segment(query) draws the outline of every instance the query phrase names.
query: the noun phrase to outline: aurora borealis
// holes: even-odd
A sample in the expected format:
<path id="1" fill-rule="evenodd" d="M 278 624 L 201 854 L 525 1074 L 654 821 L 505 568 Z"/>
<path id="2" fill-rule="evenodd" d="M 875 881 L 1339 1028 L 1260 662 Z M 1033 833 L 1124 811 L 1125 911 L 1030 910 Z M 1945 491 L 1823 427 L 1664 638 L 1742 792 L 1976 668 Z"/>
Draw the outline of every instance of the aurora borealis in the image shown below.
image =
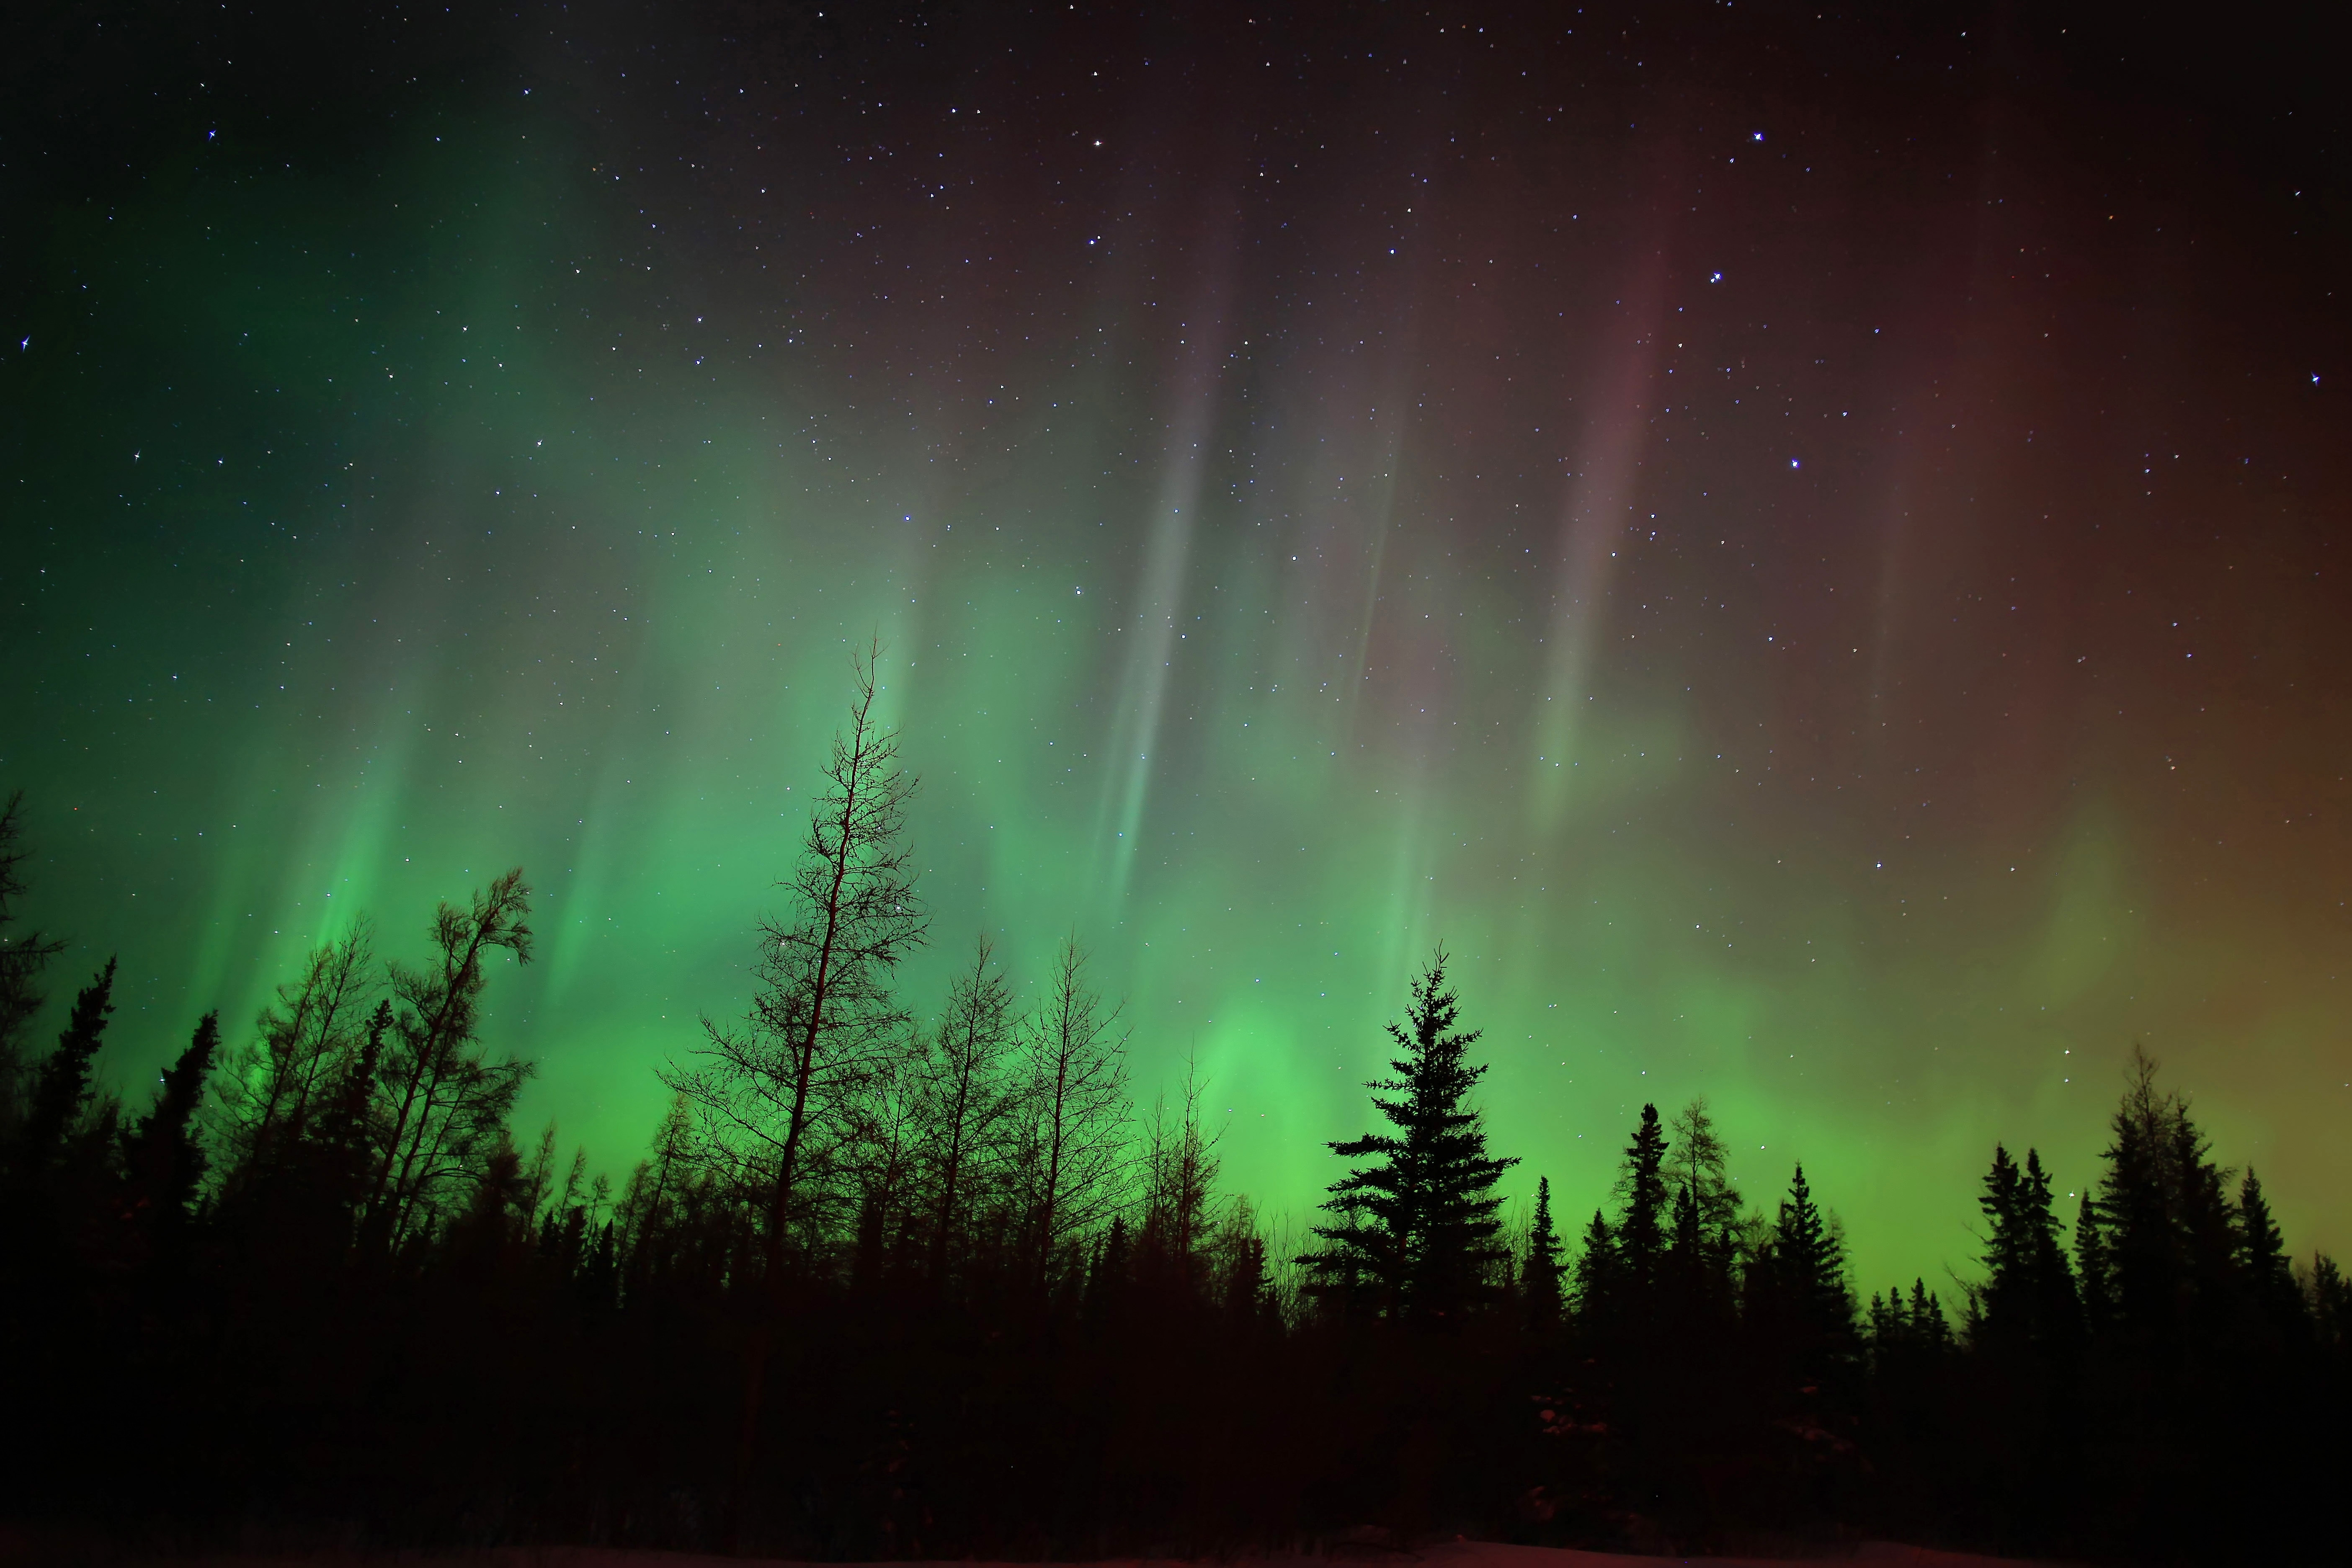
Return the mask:
<path id="1" fill-rule="evenodd" d="M 1956 12 L 1895 24 L 1763 6 L 1181 13 L 710 6 L 301 23 L 60 15 L 13 86 L 0 786 L 28 792 L 32 920 L 73 938 L 50 1007 L 111 951 L 124 964 L 109 1074 L 140 1084 L 211 1006 L 241 1026 L 311 944 L 366 910 L 387 954 L 414 957 L 429 910 L 520 863 L 538 890 L 539 963 L 492 982 L 493 1040 L 541 1064 L 523 1110 L 623 1173 L 663 1110 L 654 1068 L 747 998 L 750 944 L 869 634 L 912 766 L 934 942 L 904 979 L 924 1011 L 980 929 L 1025 986 L 1073 929 L 1127 1010 L 1145 1100 L 1194 1054 L 1223 1120 L 1227 1184 L 1297 1215 L 1334 1173 L 1413 963 L 1442 938 L 1486 1052 L 1490 1136 L 1577 1211 L 1598 1201 L 1641 1103 L 1709 1097 L 1758 1201 L 1801 1159 L 1873 1282 L 1969 1267 L 1969 1188 L 1999 1137 L 2084 1181 L 2136 1038 L 2189 1091 L 2223 1161 L 2256 1164 L 2295 1248 L 2352 1247 L 2352 789 L 2342 146 L 2308 39 L 2246 51 Z"/>

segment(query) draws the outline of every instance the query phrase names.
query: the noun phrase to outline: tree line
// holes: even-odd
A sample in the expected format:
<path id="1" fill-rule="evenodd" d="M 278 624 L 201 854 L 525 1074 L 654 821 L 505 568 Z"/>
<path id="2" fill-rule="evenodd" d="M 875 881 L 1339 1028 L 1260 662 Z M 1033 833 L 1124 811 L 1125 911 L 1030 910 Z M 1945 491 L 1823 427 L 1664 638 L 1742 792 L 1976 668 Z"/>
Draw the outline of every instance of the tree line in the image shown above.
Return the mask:
<path id="1" fill-rule="evenodd" d="M 2039 1152 L 1995 1149 L 1979 1193 L 1983 1254 L 1951 1281 L 1857 1288 L 1837 1223 L 1798 1167 L 1769 1211 L 1743 1197 L 1706 1103 L 1640 1113 L 1612 1193 L 1566 1236 L 1545 1178 L 1525 1221 L 1507 1220 L 1475 1090 L 1484 1070 L 1441 950 L 1410 985 L 1365 1133 L 1329 1144 L 1343 1168 L 1305 1236 L 1284 1236 L 1225 1187 L 1195 1076 L 1139 1111 L 1128 1070 L 1129 1023 L 1066 939 L 1028 1008 L 984 938 L 927 1010 L 895 978 L 930 931 L 907 844 L 914 782 L 877 715 L 866 659 L 777 915 L 759 926 L 754 994 L 657 1070 L 673 1099 L 645 1157 L 617 1187 L 546 1131 L 518 1142 L 513 1108 L 533 1068 L 481 1039 L 481 998 L 497 965 L 530 961 L 530 889 L 519 870 L 433 915 L 418 963 L 382 957 L 364 921 L 322 943 L 236 1043 L 210 1014 L 139 1106 L 101 1081 L 115 963 L 79 988 L 49 1049 L 31 1046 L 60 941 L 21 925 L 26 821 L 19 796 L 0 816 L 0 1400 L 17 1441 L 0 1503 L 25 1529 L 105 1528 L 158 1542 L 624 1542 L 833 1558 L 1187 1553 L 1457 1533 L 1661 1552 L 1797 1550 L 1875 1534 L 1998 1550 L 2197 1561 L 2326 1550 L 2352 1347 L 2352 1289 L 2327 1257 L 2293 1263 L 2255 1173 L 2220 1165 L 2183 1098 L 2138 1057 L 2074 1214 L 2062 1216 Z"/>

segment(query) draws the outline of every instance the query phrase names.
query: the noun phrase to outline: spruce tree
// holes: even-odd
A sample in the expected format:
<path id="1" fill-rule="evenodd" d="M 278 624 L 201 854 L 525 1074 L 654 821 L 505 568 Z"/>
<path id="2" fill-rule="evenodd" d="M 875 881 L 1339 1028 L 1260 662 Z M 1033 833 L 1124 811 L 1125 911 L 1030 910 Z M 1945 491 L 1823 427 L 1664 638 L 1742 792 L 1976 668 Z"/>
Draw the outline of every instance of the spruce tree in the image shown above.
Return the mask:
<path id="1" fill-rule="evenodd" d="M 1515 1160 L 1488 1156 L 1480 1115 L 1465 1102 L 1486 1069 L 1466 1058 L 1479 1032 L 1455 1030 L 1459 1002 L 1444 980 L 1446 956 L 1441 948 L 1412 988 L 1405 1026 L 1387 1026 L 1400 1054 L 1390 1064 L 1396 1077 L 1370 1081 L 1374 1105 L 1396 1130 L 1329 1145 L 1342 1158 L 1369 1161 L 1332 1185 L 1323 1208 L 1339 1216 L 1339 1223 L 1314 1227 L 1326 1247 L 1302 1259 L 1324 1293 L 1350 1276 L 1371 1283 L 1372 1310 L 1390 1319 L 1435 1323 L 1454 1321 L 1488 1294 L 1487 1276 L 1508 1254 L 1497 1244 L 1499 1199 L 1492 1189 Z"/>
<path id="2" fill-rule="evenodd" d="M 1952 1348 L 1952 1336 L 1941 1306 L 1936 1295 L 1926 1289 L 1923 1279 L 1915 1278 L 1907 1316 L 1911 1332 L 1923 1347 L 1938 1354 Z"/>
<path id="3" fill-rule="evenodd" d="M 1616 1189 L 1622 1206 L 1615 1230 L 1625 1287 L 1638 1294 L 1646 1294 L 1656 1283 L 1667 1245 L 1666 1211 L 1668 1196 L 1664 1174 L 1667 1145 L 1654 1104 L 1643 1104 L 1638 1124 L 1623 1157 Z"/>
<path id="4" fill-rule="evenodd" d="M 37 1180 L 47 1172 L 93 1095 L 93 1060 L 103 1041 L 108 1019 L 112 1012 L 111 989 L 118 964 L 110 956 L 101 972 L 78 995 L 66 1027 L 50 1055 L 40 1063 L 31 1091 L 18 1143 L 18 1169 L 25 1177 Z"/>
<path id="5" fill-rule="evenodd" d="M 22 845 L 22 791 L 13 794 L 0 811 L 0 1148 L 5 1148 L 23 1112 L 26 1067 L 23 1053 L 26 1035 L 45 1001 L 38 979 L 49 961 L 63 951 L 64 943 L 46 938 L 39 931 L 15 932 L 16 904 L 27 889 L 17 869 L 30 853 Z"/>
<path id="6" fill-rule="evenodd" d="M 1983 1259 L 1989 1279 L 1976 1296 L 1978 1324 L 1988 1334 L 2001 1336 L 2021 1314 L 2026 1289 L 2025 1245 L 2018 1215 L 2020 1172 L 2003 1145 L 1998 1144 L 1979 1203 L 1990 1226 Z"/>
<path id="7" fill-rule="evenodd" d="M 2274 1335 L 2298 1337 L 2309 1326 L 2306 1309 L 2284 1247 L 2283 1235 L 2273 1215 L 2254 1171 L 2250 1166 L 2242 1178 L 2238 1205 L 2241 1264 L 2254 1310 Z"/>
<path id="8" fill-rule="evenodd" d="M 206 1158 L 193 1124 L 222 1040 L 216 1010 L 200 1019 L 189 1045 L 165 1074 L 154 1108 L 139 1121 L 124 1141 L 125 1164 L 137 1209 L 148 1226 L 168 1232 L 184 1221 L 206 1168 Z"/>
<path id="9" fill-rule="evenodd" d="M 2062 1240 L 2062 1222 L 2056 1218 L 2053 1181 L 2039 1161 L 2038 1151 L 2030 1148 L 2020 1190 L 2020 1216 L 2026 1228 L 2036 1330 L 2043 1344 L 2058 1355 L 2072 1355 L 2083 1337 L 2084 1325 L 2079 1288 Z"/>
<path id="10" fill-rule="evenodd" d="M 1562 1304 L 1562 1277 L 1561 1247 L 1551 1214 L 1548 1178 L 1539 1177 L 1534 1214 L 1530 1226 L 1524 1273 L 1528 1326 L 1537 1334 L 1548 1333 L 1559 1326 Z"/>
<path id="11" fill-rule="evenodd" d="M 1851 1330 L 1853 1305 L 1845 1282 L 1843 1247 L 1811 1195 L 1801 1164 L 1795 1167 L 1788 1196 L 1780 1203 L 1772 1249 L 1772 1273 L 1782 1301 L 1790 1312 L 1801 1333 L 1811 1339 L 1843 1335 Z"/>
<path id="12" fill-rule="evenodd" d="M 2074 1262 L 2086 1331 L 2095 1337 L 2105 1330 L 2113 1316 L 2113 1288 L 2111 1266 L 2096 1205 L 2091 1189 L 2085 1187 L 2080 1197 L 2074 1237 Z"/>
<path id="13" fill-rule="evenodd" d="M 2050 1179 L 2032 1149 L 2022 1171 L 1999 1144 L 1979 1203 L 1991 1226 L 1984 1259 L 1990 1275 L 1979 1297 L 1981 1319 L 1979 1328 L 1989 1342 L 2053 1353 L 2070 1352 L 2081 1333 L 2081 1310 L 2074 1279 L 2060 1241 Z"/>
<path id="14" fill-rule="evenodd" d="M 1597 1209 L 1589 1224 L 1574 1266 L 1573 1280 L 1574 1302 L 1580 1326 L 1589 1333 L 1607 1330 L 1618 1295 L 1618 1251 L 1615 1237 L 1604 1215 Z"/>
<path id="15" fill-rule="evenodd" d="M 2314 1255 L 2307 1306 L 2320 1346 L 2340 1358 L 2352 1350 L 2352 1278 L 2348 1278 L 2332 1257 L 2323 1252 Z"/>
<path id="16" fill-rule="evenodd" d="M 2107 1167 L 2100 1184 L 2095 1213 L 2105 1249 L 2113 1319 L 2120 1331 L 2139 1342 L 2163 1342 L 2176 1332 L 2182 1269 L 2182 1247 L 2171 1177 L 2173 1106 L 2170 1096 L 2159 1092 L 2155 1086 L 2156 1063 L 2136 1050 L 2133 1078 L 2111 1122 L 2113 1140 L 2102 1154 Z"/>

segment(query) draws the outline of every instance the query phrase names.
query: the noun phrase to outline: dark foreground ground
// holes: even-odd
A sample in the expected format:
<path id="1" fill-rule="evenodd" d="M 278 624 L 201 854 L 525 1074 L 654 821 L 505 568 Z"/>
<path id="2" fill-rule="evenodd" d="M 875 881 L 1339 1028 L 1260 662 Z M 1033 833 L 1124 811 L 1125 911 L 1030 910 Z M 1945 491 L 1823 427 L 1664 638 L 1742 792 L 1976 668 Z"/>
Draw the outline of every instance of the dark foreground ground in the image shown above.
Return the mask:
<path id="1" fill-rule="evenodd" d="M 133 1568 L 145 1563 L 170 1563 L 174 1568 L 821 1568 L 783 1559 L 752 1559 L 652 1550 L 568 1547 L 424 1552 L 316 1551 L 283 1553 L 268 1552 L 164 1556 L 143 1552 L 123 1552 L 15 1537 L 0 1530 L 0 1563 L 55 1564 L 57 1568 Z M 1839 1562 L 1896 1568 L 2035 1568 L 2029 1560 L 1945 1552 L 1890 1542 L 1864 1542 L 1850 1556 L 1798 1558 L 1657 1557 L 1455 1540 L 1413 1550 L 1381 1549 L 1313 1556 L 1230 1559 L 1231 1568 L 1653 1568 L 1670 1563 L 1695 1568 L 1789 1568 L 1791 1563 Z M 1066 1568 L 1195 1568 L 1185 1560 L 1114 1559 Z M 957 1568 L 1038 1568 L 1034 1563 L 974 1563 Z M 867 1568 L 930 1568 L 927 1563 L 876 1563 Z"/>

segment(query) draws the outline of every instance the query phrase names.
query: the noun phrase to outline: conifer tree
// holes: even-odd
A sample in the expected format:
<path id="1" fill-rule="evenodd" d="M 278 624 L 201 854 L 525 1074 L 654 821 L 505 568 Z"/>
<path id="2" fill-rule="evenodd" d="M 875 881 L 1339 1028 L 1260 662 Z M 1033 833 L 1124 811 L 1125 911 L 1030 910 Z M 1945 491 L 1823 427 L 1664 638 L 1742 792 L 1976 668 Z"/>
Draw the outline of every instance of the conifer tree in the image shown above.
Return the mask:
<path id="1" fill-rule="evenodd" d="M 1614 1229 L 1621 1258 L 1621 1277 L 1626 1288 L 1639 1296 L 1646 1295 L 1655 1284 L 1667 1246 L 1667 1193 L 1664 1172 L 1667 1145 L 1654 1104 L 1644 1104 L 1635 1131 L 1623 1156 L 1616 1188 L 1622 1209 Z"/>
<path id="2" fill-rule="evenodd" d="M 1870 1347 L 1874 1357 L 1884 1359 L 1891 1353 L 1897 1353 L 1907 1345 L 1909 1335 L 1908 1319 L 1901 1290 L 1898 1287 L 1885 1297 L 1874 1290 L 1865 1313 L 1865 1321 Z"/>
<path id="3" fill-rule="evenodd" d="M 1796 1165 L 1787 1197 L 1780 1202 L 1771 1247 L 1770 1270 L 1774 1289 L 1801 1338 L 1826 1342 L 1851 1331 L 1853 1300 L 1845 1282 L 1843 1247 L 1811 1194 L 1801 1164 Z"/>
<path id="4" fill-rule="evenodd" d="M 194 1119 L 222 1041 L 216 1011 L 205 1014 L 195 1027 L 190 1044 L 163 1078 L 162 1088 L 153 1109 L 139 1121 L 124 1140 L 125 1166 L 131 1187 L 132 1204 L 147 1226 L 167 1234 L 184 1223 L 206 1167 L 206 1156 L 195 1134 Z"/>
<path id="5" fill-rule="evenodd" d="M 1480 1115 L 1465 1102 L 1486 1068 L 1469 1063 L 1466 1052 L 1480 1034 L 1456 1031 L 1459 1001 L 1445 983 L 1446 955 L 1441 947 L 1412 987 L 1405 1025 L 1389 1024 L 1388 1031 L 1400 1054 L 1390 1064 L 1396 1077 L 1370 1081 L 1375 1107 L 1396 1131 L 1330 1144 L 1341 1158 L 1369 1161 L 1330 1186 L 1324 1210 L 1341 1215 L 1340 1222 L 1314 1227 L 1326 1247 L 1303 1258 L 1322 1290 L 1347 1274 L 1374 1281 L 1375 1310 L 1390 1319 L 1433 1323 L 1454 1321 L 1488 1294 L 1487 1276 L 1509 1254 L 1496 1243 L 1500 1201 L 1492 1189 L 1515 1159 L 1488 1156 Z"/>
<path id="6" fill-rule="evenodd" d="M 1573 1289 L 1579 1324 L 1589 1332 L 1604 1329 L 1617 1293 L 1618 1250 L 1615 1238 L 1604 1215 L 1597 1209 L 1586 1230 L 1574 1267 Z"/>
<path id="7" fill-rule="evenodd" d="M 2100 1183 L 2095 1212 L 2106 1255 L 2113 1315 L 2120 1330 L 2142 1342 L 2168 1340 L 2176 1330 L 2181 1284 L 2182 1244 L 2174 1196 L 2178 1184 L 2171 1164 L 2176 1147 L 2171 1126 L 2177 1107 L 2155 1085 L 2156 1063 L 2136 1049 L 2132 1079 L 2111 1122 L 2113 1141 L 2102 1153 L 2107 1168 Z"/>
<path id="8" fill-rule="evenodd" d="M 1559 1325 L 1562 1305 L 1562 1279 L 1565 1269 L 1561 1258 L 1561 1246 L 1551 1214 L 1548 1177 L 1539 1177 L 1523 1272 L 1528 1328 L 1537 1334 L 1549 1333 Z"/>
<path id="9" fill-rule="evenodd" d="M 2210 1143 L 2192 1122 L 2185 1099 L 2176 1093 L 2168 1130 L 2171 1147 L 2169 1164 L 2175 1180 L 2177 1222 L 2194 1333 L 2204 1344 L 2218 1344 L 2237 1332 L 2243 1298 L 2237 1208 L 2228 1195 L 2228 1174 L 2210 1159 Z"/>
<path id="10" fill-rule="evenodd" d="M 2080 1293 L 2061 1237 L 2062 1222 L 2056 1219 L 2053 1181 L 2039 1161 L 2038 1151 L 2030 1148 L 2019 1188 L 2019 1218 L 2026 1232 L 2026 1253 L 2033 1307 L 2034 1331 L 2041 1343 L 2061 1356 L 2072 1355 L 2078 1347 L 2084 1330 Z"/>
<path id="11" fill-rule="evenodd" d="M 19 790 L 0 809 L 0 1148 L 5 1148 L 22 1115 L 26 1066 L 24 1058 L 25 1037 L 45 1000 L 38 981 L 48 962 L 63 951 L 63 942 L 46 938 L 40 931 L 16 932 L 16 904 L 27 889 L 17 868 L 30 856 L 22 840 L 23 796 Z"/>
<path id="12" fill-rule="evenodd" d="M 2074 1262 L 2086 1331 L 2095 1337 L 2105 1330 L 2113 1314 L 2113 1281 L 2108 1254 L 2093 1191 L 2087 1185 L 2081 1194 L 2074 1227 Z"/>
<path id="13" fill-rule="evenodd" d="M 1927 1350 L 1940 1353 L 1952 1348 L 1952 1336 L 1941 1306 L 1936 1295 L 1926 1289 L 1923 1279 L 1915 1278 L 1907 1316 L 1909 1328 L 1916 1340 Z"/>
<path id="14" fill-rule="evenodd" d="M 2059 1239 L 2050 1179 L 2032 1149 L 2022 1171 L 1999 1144 L 1979 1203 L 1991 1226 L 1984 1260 L 1990 1275 L 1979 1295 L 1980 1331 L 1991 1343 L 2060 1354 L 2071 1350 L 2081 1333 L 2081 1310 L 2074 1280 Z"/>
<path id="15" fill-rule="evenodd" d="M 2023 1237 L 2017 1213 L 2020 1172 L 2004 1146 L 1997 1143 L 1992 1166 L 1985 1180 L 1979 1206 L 1990 1224 L 1987 1252 L 1982 1258 L 1990 1276 L 1978 1296 L 1981 1319 L 1988 1325 L 2005 1323 L 2013 1313 L 2009 1302 L 2023 1293 Z"/>
<path id="16" fill-rule="evenodd" d="M 2340 1357 L 2352 1351 L 2352 1281 L 2329 1255 L 2323 1252 L 2314 1254 L 2307 1305 L 2320 1346 Z"/>
<path id="17" fill-rule="evenodd" d="M 93 1063 L 113 1009 L 111 989 L 118 964 L 110 956 L 102 970 L 78 995 L 66 1027 L 50 1055 L 38 1065 L 18 1142 L 18 1169 L 25 1177 L 37 1181 L 48 1171 L 93 1097 Z"/>
<path id="18" fill-rule="evenodd" d="M 2305 1303 L 2285 1249 L 2283 1235 L 2271 1212 L 2258 1178 L 2250 1165 L 2242 1179 L 2238 1205 L 2241 1265 L 2255 1310 L 2274 1334 L 2298 1337 L 2307 1326 Z"/>

